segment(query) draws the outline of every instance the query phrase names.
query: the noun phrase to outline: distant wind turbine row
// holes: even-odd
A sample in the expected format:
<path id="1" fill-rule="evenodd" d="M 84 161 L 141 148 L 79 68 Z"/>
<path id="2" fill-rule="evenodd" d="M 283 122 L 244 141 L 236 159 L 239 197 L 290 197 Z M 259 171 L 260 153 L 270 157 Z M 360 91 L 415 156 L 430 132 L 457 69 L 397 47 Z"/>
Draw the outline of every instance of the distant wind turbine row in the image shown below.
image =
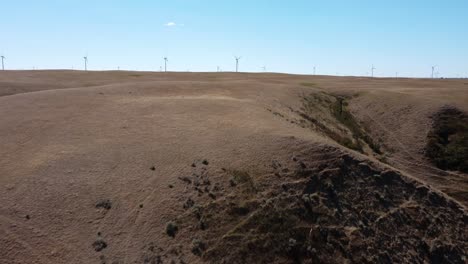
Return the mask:
<path id="1" fill-rule="evenodd" d="M 235 73 L 239 72 L 239 61 L 243 58 L 239 56 L 235 56 Z M 434 71 L 439 67 L 436 65 L 431 66 L 431 78 L 435 78 L 439 73 Z M 88 57 L 87 55 L 83 57 L 84 63 L 84 70 L 87 71 L 88 69 Z M 169 61 L 167 57 L 164 57 L 164 72 L 168 72 L 168 61 Z M 4 63 L 6 58 L 3 54 L 0 57 L 1 58 L 2 66 L 2 71 L 6 70 L 5 69 L 5 63 Z M 374 72 L 376 69 L 374 65 L 372 63 L 371 70 L 371 77 L 374 77 Z M 313 75 L 316 75 L 316 66 L 314 66 L 313 69 Z M 217 66 L 217 72 L 221 72 L 222 71 L 220 67 L 221 66 Z M 261 68 L 263 72 L 266 72 L 266 66 L 261 67 Z M 398 78 L 398 72 L 397 71 L 394 78 Z M 160 67 L 160 71 L 162 71 L 162 67 Z M 118 68 L 120 71 L 120 66 Z"/>

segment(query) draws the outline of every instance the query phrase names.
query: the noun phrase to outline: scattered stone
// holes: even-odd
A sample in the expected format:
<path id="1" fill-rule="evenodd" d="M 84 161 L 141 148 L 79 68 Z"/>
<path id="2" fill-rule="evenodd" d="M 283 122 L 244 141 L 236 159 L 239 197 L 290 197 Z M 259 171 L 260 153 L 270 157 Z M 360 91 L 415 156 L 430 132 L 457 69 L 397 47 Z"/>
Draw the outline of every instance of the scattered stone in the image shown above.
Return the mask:
<path id="1" fill-rule="evenodd" d="M 169 184 L 168 187 L 172 189 L 174 186 L 171 184 Z"/>
<path id="2" fill-rule="evenodd" d="M 203 166 L 204 165 L 208 165 L 209 163 L 206 159 L 202 161 Z"/>
<path id="3" fill-rule="evenodd" d="M 250 209 L 247 206 L 235 205 L 230 209 L 230 213 L 236 215 L 245 216 L 249 214 L 250 213 Z"/>
<path id="4" fill-rule="evenodd" d="M 203 179 L 203 185 L 211 185 L 211 181 L 208 179 Z"/>
<path id="5" fill-rule="evenodd" d="M 190 198 L 188 198 L 185 202 L 183 206 L 184 209 L 188 209 L 194 206 L 195 204 L 195 202 Z"/>
<path id="6" fill-rule="evenodd" d="M 237 184 L 234 179 L 231 178 L 229 181 L 231 187 L 235 187 Z"/>
<path id="7" fill-rule="evenodd" d="M 297 246 L 298 245 L 297 241 L 294 238 L 290 238 L 288 242 L 287 251 L 290 252 L 294 250 Z"/>
<path id="8" fill-rule="evenodd" d="M 206 249 L 206 247 L 205 243 L 201 240 L 196 238 L 192 242 L 192 250 L 191 250 L 193 254 L 197 256 L 201 256 Z"/>
<path id="9" fill-rule="evenodd" d="M 31 216 L 27 215 L 24 217 L 28 220 L 31 218 L 29 217 Z"/>
<path id="10" fill-rule="evenodd" d="M 107 248 L 107 243 L 101 239 L 97 240 L 92 244 L 92 246 L 96 252 L 99 252 L 106 248 Z"/>
<path id="11" fill-rule="evenodd" d="M 192 181 L 189 177 L 183 176 L 185 177 L 178 177 L 178 179 L 183 180 L 181 181 L 188 183 L 186 184 L 191 184 L 192 182 Z"/>
<path id="12" fill-rule="evenodd" d="M 204 220 L 202 219 L 200 219 L 199 222 L 199 227 L 201 230 L 205 230 L 207 227 L 207 226 Z"/>
<path id="13" fill-rule="evenodd" d="M 305 163 L 301 161 L 300 160 L 299 164 L 302 169 L 305 169 L 307 167 Z"/>
<path id="14" fill-rule="evenodd" d="M 193 185 L 197 187 L 201 185 L 200 180 L 196 178 L 193 182 Z"/>
<path id="15" fill-rule="evenodd" d="M 141 204 L 140 203 L 139 208 L 143 208 L 143 204 Z"/>
<path id="16" fill-rule="evenodd" d="M 153 166 L 149 168 L 153 171 L 157 170 L 156 169 L 156 168 L 157 167 Z"/>
<path id="17" fill-rule="evenodd" d="M 213 192 L 217 192 L 221 190 L 221 188 L 217 182 L 212 188 L 212 189 Z"/>
<path id="18" fill-rule="evenodd" d="M 111 209 L 112 205 L 111 201 L 107 199 L 105 200 L 100 201 L 94 206 L 99 209 L 104 209 L 108 210 Z"/>
<path id="19" fill-rule="evenodd" d="M 196 167 L 196 165 L 197 164 L 193 163 L 192 162 L 191 167 Z"/>

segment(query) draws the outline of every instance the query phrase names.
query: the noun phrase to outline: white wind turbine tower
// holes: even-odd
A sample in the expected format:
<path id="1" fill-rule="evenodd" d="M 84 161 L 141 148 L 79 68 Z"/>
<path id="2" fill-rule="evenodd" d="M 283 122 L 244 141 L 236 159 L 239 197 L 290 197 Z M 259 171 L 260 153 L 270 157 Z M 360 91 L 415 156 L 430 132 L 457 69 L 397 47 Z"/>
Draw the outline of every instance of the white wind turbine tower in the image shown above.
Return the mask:
<path id="1" fill-rule="evenodd" d="M 2 70 L 4 71 L 5 70 L 4 65 L 4 61 L 6 58 L 6 57 L 2 55 L 1 57 L 2 63 Z"/>
<path id="2" fill-rule="evenodd" d="M 236 63 L 236 72 L 238 72 L 239 62 L 239 60 L 243 57 L 236 57 L 238 56 L 235 57 Z"/>
<path id="3" fill-rule="evenodd" d="M 166 73 L 167 71 L 167 66 L 168 58 L 166 57 L 164 57 L 165 65 L 165 69 L 164 67 L 165 71 Z"/>
<path id="4" fill-rule="evenodd" d="M 374 77 L 374 71 L 376 68 L 375 69 L 374 65 L 372 65 L 371 72 L 371 77 Z"/>
<path id="5" fill-rule="evenodd" d="M 87 71 L 88 56 L 87 55 L 83 57 L 85 66 L 85 71 Z"/>
<path id="6" fill-rule="evenodd" d="M 266 66 L 263 66 L 262 68 L 263 72 L 266 72 Z"/>
<path id="7" fill-rule="evenodd" d="M 432 66 L 431 78 L 433 79 L 434 78 L 434 74 L 435 68 L 438 66 L 434 65 L 436 66 Z"/>

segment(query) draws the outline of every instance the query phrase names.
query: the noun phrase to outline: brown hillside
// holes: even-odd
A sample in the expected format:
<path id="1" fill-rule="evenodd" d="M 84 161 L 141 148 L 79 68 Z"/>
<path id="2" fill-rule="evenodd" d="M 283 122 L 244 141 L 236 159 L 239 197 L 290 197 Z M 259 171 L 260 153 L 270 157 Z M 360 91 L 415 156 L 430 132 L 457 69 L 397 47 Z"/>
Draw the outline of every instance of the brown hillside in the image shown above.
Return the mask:
<path id="1" fill-rule="evenodd" d="M 428 144 L 438 125 L 437 113 L 448 107 L 466 114 L 468 110 L 468 80 L 390 79 L 288 75 L 282 74 L 184 73 L 43 71 L 0 71 L 0 263 L 371 263 L 466 263 L 467 237 L 468 174 L 460 171 L 443 170 L 427 156 Z M 457 153 L 466 153 L 463 138 L 463 124 L 450 139 Z M 449 156 L 438 153 L 441 160 Z"/>

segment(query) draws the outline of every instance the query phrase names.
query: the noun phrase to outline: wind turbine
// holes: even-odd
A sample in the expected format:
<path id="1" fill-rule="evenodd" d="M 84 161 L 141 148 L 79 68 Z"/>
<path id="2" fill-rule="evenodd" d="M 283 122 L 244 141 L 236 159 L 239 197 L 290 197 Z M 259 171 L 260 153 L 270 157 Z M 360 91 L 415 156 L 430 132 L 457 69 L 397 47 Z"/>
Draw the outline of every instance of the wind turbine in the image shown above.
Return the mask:
<path id="1" fill-rule="evenodd" d="M 372 65 L 371 72 L 371 77 L 374 77 L 374 71 L 376 68 L 375 69 L 374 65 Z"/>
<path id="2" fill-rule="evenodd" d="M 239 60 L 243 57 L 236 57 L 238 56 L 235 57 L 236 61 L 236 72 L 238 72 Z"/>
<path id="3" fill-rule="evenodd" d="M 266 72 L 266 66 L 263 66 L 262 68 L 263 72 Z"/>
<path id="4" fill-rule="evenodd" d="M 313 69 L 313 75 L 316 75 L 316 66 L 314 66 Z"/>
<path id="5" fill-rule="evenodd" d="M 2 70 L 4 71 L 5 70 L 4 65 L 4 61 L 6 57 L 2 55 L 1 57 L 2 63 Z"/>
<path id="6" fill-rule="evenodd" d="M 164 57 L 165 65 L 165 72 L 167 72 L 167 66 L 168 58 L 166 57 Z"/>
<path id="7" fill-rule="evenodd" d="M 431 76 L 432 80 L 434 78 L 434 74 L 435 68 L 438 66 L 434 65 L 436 66 L 432 66 L 432 71 Z"/>
<path id="8" fill-rule="evenodd" d="M 85 66 L 85 71 L 87 71 L 87 67 L 88 59 L 87 55 L 83 57 Z"/>

